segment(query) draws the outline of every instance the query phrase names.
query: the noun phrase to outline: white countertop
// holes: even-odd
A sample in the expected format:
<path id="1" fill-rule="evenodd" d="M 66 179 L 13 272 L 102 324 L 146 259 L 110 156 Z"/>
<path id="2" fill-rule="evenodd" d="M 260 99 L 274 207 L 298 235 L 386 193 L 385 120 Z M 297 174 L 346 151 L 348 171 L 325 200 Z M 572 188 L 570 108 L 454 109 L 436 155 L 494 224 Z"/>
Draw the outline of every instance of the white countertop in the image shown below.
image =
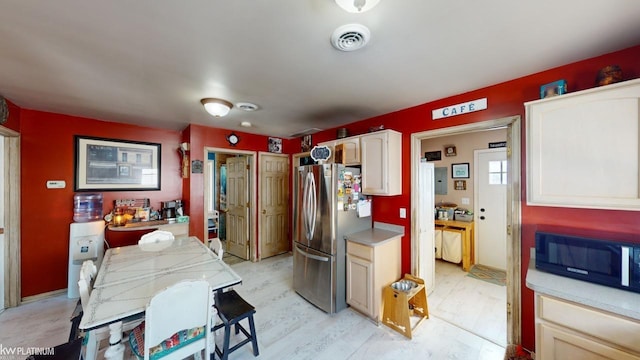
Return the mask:
<path id="1" fill-rule="evenodd" d="M 354 233 L 345 235 L 346 240 L 368 246 L 375 246 L 383 244 L 399 236 L 403 236 L 403 232 L 385 229 L 375 227 L 369 229 Z"/>
<path id="2" fill-rule="evenodd" d="M 531 258 L 530 265 L 526 277 L 526 283 L 527 287 L 541 294 L 552 296 L 577 303 L 624 316 L 634 319 L 640 320 L 640 294 L 624 290 L 604 286 L 553 274 L 535 269 L 535 259 Z"/>

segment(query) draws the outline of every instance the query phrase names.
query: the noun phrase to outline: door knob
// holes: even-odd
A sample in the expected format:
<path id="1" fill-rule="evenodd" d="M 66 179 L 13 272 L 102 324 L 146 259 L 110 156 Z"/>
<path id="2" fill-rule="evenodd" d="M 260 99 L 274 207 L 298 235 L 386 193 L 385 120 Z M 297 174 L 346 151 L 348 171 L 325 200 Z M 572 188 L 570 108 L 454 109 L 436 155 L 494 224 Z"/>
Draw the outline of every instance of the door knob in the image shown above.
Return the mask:
<path id="1" fill-rule="evenodd" d="M 262 214 L 266 214 L 266 209 L 263 209 L 262 212 Z"/>
<path id="2" fill-rule="evenodd" d="M 483 208 L 480 209 L 481 212 L 485 212 L 485 209 Z"/>

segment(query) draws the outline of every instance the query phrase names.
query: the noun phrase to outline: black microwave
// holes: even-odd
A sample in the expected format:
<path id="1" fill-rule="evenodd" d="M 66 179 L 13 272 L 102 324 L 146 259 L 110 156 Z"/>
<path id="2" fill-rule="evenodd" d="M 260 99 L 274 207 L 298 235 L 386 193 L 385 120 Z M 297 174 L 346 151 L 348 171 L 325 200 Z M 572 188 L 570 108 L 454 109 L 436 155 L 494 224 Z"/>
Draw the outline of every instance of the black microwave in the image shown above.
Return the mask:
<path id="1" fill-rule="evenodd" d="M 640 244 L 634 244 L 595 239 L 542 232 L 536 232 L 535 239 L 536 252 L 535 263 L 537 269 L 559 275 L 640 293 Z"/>

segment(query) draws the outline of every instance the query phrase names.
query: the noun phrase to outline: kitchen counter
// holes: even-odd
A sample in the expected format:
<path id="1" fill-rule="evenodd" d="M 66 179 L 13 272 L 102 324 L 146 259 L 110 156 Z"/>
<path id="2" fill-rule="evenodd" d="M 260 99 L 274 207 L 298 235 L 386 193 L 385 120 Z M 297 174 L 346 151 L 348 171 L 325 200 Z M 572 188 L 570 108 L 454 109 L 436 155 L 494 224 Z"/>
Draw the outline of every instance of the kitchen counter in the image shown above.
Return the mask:
<path id="1" fill-rule="evenodd" d="M 640 320 L 640 294 L 624 290 L 604 286 L 553 274 L 535 269 L 535 259 L 531 258 L 530 265 L 526 277 L 526 286 L 538 293 L 551 296 L 631 318 L 636 320 Z"/>
<path id="2" fill-rule="evenodd" d="M 345 235 L 346 240 L 361 244 L 367 246 L 377 246 L 385 243 L 399 236 L 403 236 L 405 234 L 399 229 L 403 228 L 396 225 L 377 224 L 373 228 L 350 234 Z"/>

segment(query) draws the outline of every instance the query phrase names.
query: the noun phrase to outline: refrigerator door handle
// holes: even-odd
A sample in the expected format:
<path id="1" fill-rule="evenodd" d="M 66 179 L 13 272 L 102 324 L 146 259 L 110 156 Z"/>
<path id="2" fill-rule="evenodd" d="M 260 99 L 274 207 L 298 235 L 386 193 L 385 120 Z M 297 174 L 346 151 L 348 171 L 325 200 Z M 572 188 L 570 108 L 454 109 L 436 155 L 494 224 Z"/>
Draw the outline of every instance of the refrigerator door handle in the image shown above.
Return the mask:
<path id="1" fill-rule="evenodd" d="M 318 256 L 316 255 L 310 254 L 304 251 L 297 247 L 296 246 L 296 250 L 302 255 L 308 258 L 320 261 L 327 262 L 330 260 L 329 258 L 325 257 Z"/>
<path id="2" fill-rule="evenodd" d="M 316 213 L 317 209 L 316 196 L 316 186 L 314 177 L 312 172 L 308 172 L 305 179 L 304 189 L 303 204 L 303 215 L 305 227 L 306 235 L 307 239 L 310 240 L 312 239 L 315 231 Z"/>

